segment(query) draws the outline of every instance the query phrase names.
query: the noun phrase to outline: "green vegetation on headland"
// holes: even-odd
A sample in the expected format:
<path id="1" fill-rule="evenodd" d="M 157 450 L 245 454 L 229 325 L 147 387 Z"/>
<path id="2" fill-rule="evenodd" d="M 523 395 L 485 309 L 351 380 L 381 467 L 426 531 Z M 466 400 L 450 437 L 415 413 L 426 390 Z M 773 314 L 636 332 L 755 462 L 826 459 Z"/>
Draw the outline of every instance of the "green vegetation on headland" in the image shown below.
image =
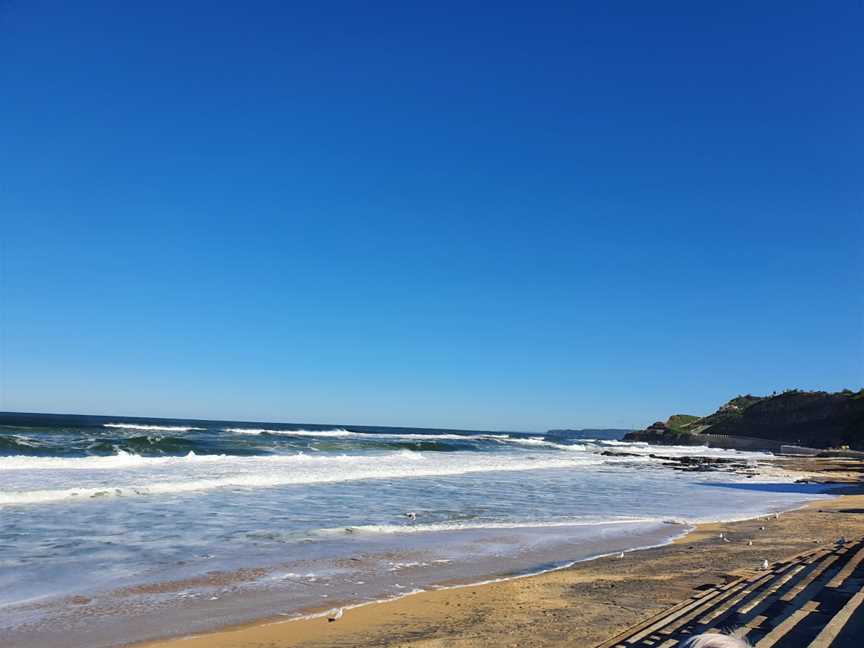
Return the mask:
<path id="1" fill-rule="evenodd" d="M 701 419 L 698 416 L 682 414 L 677 414 L 670 416 L 665 425 L 670 429 L 675 430 L 685 430 L 693 423 Z"/>
<path id="2" fill-rule="evenodd" d="M 722 405 L 716 412 L 704 417 L 681 414 L 672 415 L 666 422 L 658 421 L 647 428 L 627 435 L 624 440 L 664 444 L 687 445 L 704 445 L 708 434 L 764 439 L 785 444 L 821 448 L 849 448 L 864 451 L 864 388 L 856 392 L 846 390 L 836 393 L 793 390 L 764 397 L 748 395 L 739 396 Z"/>

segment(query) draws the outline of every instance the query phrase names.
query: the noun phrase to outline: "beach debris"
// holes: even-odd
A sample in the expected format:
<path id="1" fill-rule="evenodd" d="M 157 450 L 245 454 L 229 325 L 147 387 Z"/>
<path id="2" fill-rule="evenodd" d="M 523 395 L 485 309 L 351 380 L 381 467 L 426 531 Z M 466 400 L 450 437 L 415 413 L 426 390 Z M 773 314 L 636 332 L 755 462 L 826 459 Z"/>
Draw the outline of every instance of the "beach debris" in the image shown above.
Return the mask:
<path id="1" fill-rule="evenodd" d="M 761 564 L 761 569 L 764 570 L 768 570 L 769 568 L 769 563 L 767 559 L 763 559 L 762 563 Z"/>
<path id="2" fill-rule="evenodd" d="M 416 513 L 414 511 L 410 511 L 404 514 L 408 519 L 412 521 L 416 521 L 416 517 L 417 517 Z"/>
<path id="3" fill-rule="evenodd" d="M 847 541 L 845 537 L 846 536 L 840 536 L 835 542 L 835 544 L 840 545 L 845 544 Z"/>
<path id="4" fill-rule="evenodd" d="M 334 622 L 342 618 L 344 613 L 344 608 L 337 608 L 330 610 L 327 614 L 327 618 L 328 622 Z"/>

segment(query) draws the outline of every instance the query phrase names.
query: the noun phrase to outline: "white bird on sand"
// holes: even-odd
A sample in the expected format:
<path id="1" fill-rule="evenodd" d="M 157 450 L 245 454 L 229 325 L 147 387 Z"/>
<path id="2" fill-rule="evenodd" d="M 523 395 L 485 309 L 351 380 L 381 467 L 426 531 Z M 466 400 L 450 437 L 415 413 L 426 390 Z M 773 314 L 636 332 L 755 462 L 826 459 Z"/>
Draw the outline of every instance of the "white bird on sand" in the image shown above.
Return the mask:
<path id="1" fill-rule="evenodd" d="M 759 529 L 761 531 L 765 531 L 766 529 L 766 527 L 764 526 L 760 526 Z"/>
<path id="2" fill-rule="evenodd" d="M 623 551 L 619 553 L 617 557 L 620 559 L 623 559 L 625 557 L 625 553 Z"/>
<path id="3" fill-rule="evenodd" d="M 342 618 L 344 612 L 344 608 L 336 608 L 328 612 L 327 617 L 328 622 L 334 622 Z"/>
<path id="4" fill-rule="evenodd" d="M 779 512 L 775 512 L 774 517 L 775 519 L 779 519 L 780 515 L 780 513 Z"/>
<path id="5" fill-rule="evenodd" d="M 750 546 L 754 545 L 753 544 L 752 540 L 748 540 L 748 541 L 747 545 Z"/>
<path id="6" fill-rule="evenodd" d="M 405 513 L 405 517 L 412 521 L 416 521 L 416 517 L 417 517 L 416 513 L 412 511 Z"/>
<path id="7" fill-rule="evenodd" d="M 768 570 L 769 568 L 769 563 L 767 559 L 766 559 L 762 561 L 761 565 L 761 569 L 764 570 Z"/>
<path id="8" fill-rule="evenodd" d="M 725 535 L 725 533 L 720 533 L 719 536 L 720 539 L 725 542 L 729 543 L 730 541 Z"/>

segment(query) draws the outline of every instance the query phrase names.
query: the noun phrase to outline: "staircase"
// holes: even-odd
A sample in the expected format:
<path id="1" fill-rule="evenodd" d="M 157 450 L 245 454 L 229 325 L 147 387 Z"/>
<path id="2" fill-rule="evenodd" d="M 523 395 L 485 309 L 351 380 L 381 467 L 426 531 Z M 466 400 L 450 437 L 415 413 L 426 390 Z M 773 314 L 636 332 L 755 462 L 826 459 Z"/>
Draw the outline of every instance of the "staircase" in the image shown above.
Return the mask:
<path id="1" fill-rule="evenodd" d="M 788 561 L 775 563 L 767 570 L 752 572 L 721 585 L 698 591 L 691 598 L 650 618 L 601 644 L 596 648 L 673 648 L 692 636 L 712 630 L 728 633 L 745 639 L 756 648 L 864 648 L 864 538 L 858 541 L 841 543 L 807 552 Z"/>

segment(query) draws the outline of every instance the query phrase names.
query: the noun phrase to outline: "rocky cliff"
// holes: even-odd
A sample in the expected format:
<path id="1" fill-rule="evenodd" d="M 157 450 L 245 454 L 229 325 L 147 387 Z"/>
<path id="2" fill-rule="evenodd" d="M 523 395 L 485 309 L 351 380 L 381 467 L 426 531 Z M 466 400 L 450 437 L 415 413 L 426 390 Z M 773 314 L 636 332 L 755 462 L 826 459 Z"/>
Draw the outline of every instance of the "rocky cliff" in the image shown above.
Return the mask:
<path id="1" fill-rule="evenodd" d="M 699 434 L 713 434 L 760 438 L 790 444 L 821 448 L 838 448 L 846 446 L 853 449 L 864 450 L 864 389 L 857 392 L 847 390 L 835 393 L 792 390 L 776 395 L 761 397 L 749 395 L 736 397 L 719 408 L 716 412 L 702 418 L 688 415 L 674 415 L 665 422 L 658 422 L 641 431 L 628 434 L 624 440 L 654 443 L 695 445 L 701 443 Z"/>

